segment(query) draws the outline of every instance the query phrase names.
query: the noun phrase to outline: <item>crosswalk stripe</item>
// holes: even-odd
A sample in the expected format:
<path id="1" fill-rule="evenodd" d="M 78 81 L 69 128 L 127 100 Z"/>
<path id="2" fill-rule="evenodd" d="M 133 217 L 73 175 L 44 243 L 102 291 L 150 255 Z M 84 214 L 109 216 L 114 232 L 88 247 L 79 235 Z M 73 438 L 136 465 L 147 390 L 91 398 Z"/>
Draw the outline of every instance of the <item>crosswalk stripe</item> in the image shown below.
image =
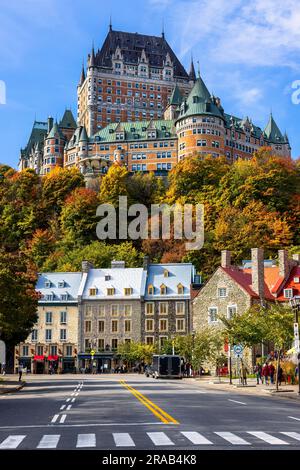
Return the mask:
<path id="1" fill-rule="evenodd" d="M 271 435 L 267 433 L 259 431 L 248 431 L 248 434 L 250 434 L 272 445 L 289 445 L 289 443 Z"/>
<path id="2" fill-rule="evenodd" d="M 116 445 L 118 447 L 135 447 L 135 444 L 129 433 L 113 433 L 113 437 Z"/>
<path id="3" fill-rule="evenodd" d="M 206 445 L 214 444 L 206 438 L 204 436 L 197 432 L 181 432 L 184 436 L 194 444 L 198 445 L 203 444 L 208 444 Z"/>
<path id="4" fill-rule="evenodd" d="M 43 436 L 38 445 L 37 448 L 41 449 L 42 448 L 56 448 L 60 438 L 60 435 L 43 435 Z"/>
<path id="5" fill-rule="evenodd" d="M 64 414 L 61 416 L 60 423 L 64 423 L 65 420 L 67 416 L 68 415 Z"/>
<path id="6" fill-rule="evenodd" d="M 66 406 L 67 405 L 62 405 L 60 408 L 60 410 L 63 410 Z"/>
<path id="7" fill-rule="evenodd" d="M 16 449 L 26 436 L 27 435 L 9 435 L 0 445 L 0 449 Z"/>
<path id="8" fill-rule="evenodd" d="M 56 416 L 55 414 L 51 421 L 51 423 L 55 423 L 57 420 L 59 416 L 57 413 Z"/>
<path id="9" fill-rule="evenodd" d="M 281 434 L 283 434 L 296 440 L 300 441 L 300 433 L 294 432 L 281 432 Z"/>
<path id="10" fill-rule="evenodd" d="M 229 442 L 234 445 L 250 445 L 250 443 L 236 435 L 230 432 L 216 432 L 214 433 L 218 435 Z"/>
<path id="11" fill-rule="evenodd" d="M 78 434 L 76 448 L 91 447 L 96 447 L 96 435 L 92 433 L 90 434 Z"/>
<path id="12" fill-rule="evenodd" d="M 164 432 L 147 432 L 148 435 L 152 441 L 156 446 L 165 445 L 174 445 L 174 444 Z"/>
<path id="13" fill-rule="evenodd" d="M 75 402 L 75 398 L 72 398 L 71 403 L 74 403 Z"/>

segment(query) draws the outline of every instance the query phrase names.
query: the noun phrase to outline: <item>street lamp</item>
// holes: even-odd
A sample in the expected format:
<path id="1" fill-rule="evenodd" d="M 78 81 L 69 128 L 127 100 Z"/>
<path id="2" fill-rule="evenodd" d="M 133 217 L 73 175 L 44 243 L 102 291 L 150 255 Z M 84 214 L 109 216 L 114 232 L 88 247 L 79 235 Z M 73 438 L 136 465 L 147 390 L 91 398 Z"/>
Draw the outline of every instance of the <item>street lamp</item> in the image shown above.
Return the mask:
<path id="1" fill-rule="evenodd" d="M 298 296 L 299 297 L 295 297 L 290 300 L 290 304 L 294 313 L 294 322 L 297 326 L 297 339 L 295 342 L 295 348 L 297 352 L 298 370 L 298 395 L 300 395 L 300 356 L 299 345 L 298 320 L 300 309 L 300 297 Z M 296 339 L 296 334 L 295 337 Z"/>

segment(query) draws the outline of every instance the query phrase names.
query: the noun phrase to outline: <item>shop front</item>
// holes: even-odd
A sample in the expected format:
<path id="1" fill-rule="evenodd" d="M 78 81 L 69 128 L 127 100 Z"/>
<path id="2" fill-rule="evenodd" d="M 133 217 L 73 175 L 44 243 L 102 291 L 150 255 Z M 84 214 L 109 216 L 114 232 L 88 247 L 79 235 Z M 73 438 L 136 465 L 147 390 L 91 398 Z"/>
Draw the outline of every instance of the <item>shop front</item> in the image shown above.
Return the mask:
<path id="1" fill-rule="evenodd" d="M 115 360 L 114 353 L 109 353 L 97 353 L 93 355 L 87 353 L 79 354 L 78 357 L 79 372 L 84 373 L 111 373 L 114 368 Z"/>
<path id="2" fill-rule="evenodd" d="M 60 369 L 60 359 L 58 355 L 49 355 L 47 359 L 48 363 L 48 370 L 49 374 L 52 374 L 59 373 Z"/>
<path id="3" fill-rule="evenodd" d="M 19 368 L 22 364 L 23 368 L 23 371 L 27 373 L 30 373 L 32 369 L 31 370 L 32 365 L 32 361 L 31 357 L 25 356 L 27 357 L 19 357 L 18 362 L 18 364 Z"/>
<path id="4" fill-rule="evenodd" d="M 62 373 L 76 373 L 75 358 L 75 357 L 70 356 L 72 357 L 64 357 L 62 360 Z"/>
<path id="5" fill-rule="evenodd" d="M 35 374 L 44 374 L 45 372 L 45 356 L 43 355 L 34 355 L 33 358 L 33 365 L 32 372 Z"/>

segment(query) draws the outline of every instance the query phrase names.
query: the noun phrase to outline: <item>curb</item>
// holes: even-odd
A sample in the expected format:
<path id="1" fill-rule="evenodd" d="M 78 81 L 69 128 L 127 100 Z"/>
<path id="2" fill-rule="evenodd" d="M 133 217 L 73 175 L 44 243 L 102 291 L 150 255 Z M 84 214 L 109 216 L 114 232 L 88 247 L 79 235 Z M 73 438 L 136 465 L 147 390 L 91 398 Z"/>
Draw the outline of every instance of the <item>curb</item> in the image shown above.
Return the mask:
<path id="1" fill-rule="evenodd" d="M 26 382 L 25 381 L 23 382 L 18 386 L 13 388 L 3 389 L 2 391 L 0 386 L 0 395 L 3 394 L 12 393 L 16 392 L 20 390 L 25 386 Z"/>

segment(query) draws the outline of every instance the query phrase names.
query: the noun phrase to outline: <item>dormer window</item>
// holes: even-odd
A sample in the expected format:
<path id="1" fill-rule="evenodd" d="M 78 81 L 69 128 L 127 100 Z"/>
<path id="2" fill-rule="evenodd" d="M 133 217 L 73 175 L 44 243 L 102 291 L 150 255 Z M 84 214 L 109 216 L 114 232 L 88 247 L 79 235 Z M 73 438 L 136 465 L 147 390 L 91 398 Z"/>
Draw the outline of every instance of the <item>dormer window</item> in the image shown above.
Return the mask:
<path id="1" fill-rule="evenodd" d="M 109 296 L 113 296 L 115 294 L 115 290 L 112 286 L 111 288 L 107 288 L 107 295 Z"/>
<path id="2" fill-rule="evenodd" d="M 287 298 L 292 298 L 293 296 L 293 289 L 291 288 L 289 289 L 284 289 L 284 297 Z"/>
<path id="3" fill-rule="evenodd" d="M 45 300 L 50 301 L 52 301 L 54 299 L 54 295 L 53 293 L 51 294 L 47 294 L 44 296 Z"/>
<path id="4" fill-rule="evenodd" d="M 162 295 L 166 295 L 167 291 L 167 287 L 163 284 L 160 286 L 160 294 Z"/>
<path id="5" fill-rule="evenodd" d="M 44 285 L 46 289 L 47 288 L 50 288 L 51 286 L 51 281 L 47 280 L 46 280 Z"/>
<path id="6" fill-rule="evenodd" d="M 97 288 L 95 287 L 93 287 L 89 289 L 89 295 L 91 296 L 95 296 L 97 293 Z"/>
<path id="7" fill-rule="evenodd" d="M 300 283 L 300 278 L 298 277 L 294 277 L 294 283 Z"/>
<path id="8" fill-rule="evenodd" d="M 64 288 L 65 286 L 65 281 L 63 280 L 64 281 L 59 281 L 58 284 L 58 288 Z"/>
<path id="9" fill-rule="evenodd" d="M 109 275 L 105 275 L 105 281 L 109 281 L 111 278 L 111 276 Z"/>
<path id="10" fill-rule="evenodd" d="M 178 284 L 177 287 L 177 292 L 180 296 L 181 295 L 184 293 L 184 288 L 182 284 Z"/>
<path id="11" fill-rule="evenodd" d="M 132 288 L 130 287 L 128 288 L 124 288 L 124 295 L 127 296 L 131 295 L 132 293 Z"/>
<path id="12" fill-rule="evenodd" d="M 167 269 L 165 269 L 164 272 L 164 276 L 165 278 L 169 276 L 169 273 Z"/>
<path id="13" fill-rule="evenodd" d="M 153 295 L 154 293 L 154 288 L 152 284 L 148 286 L 148 295 Z"/>
<path id="14" fill-rule="evenodd" d="M 61 294 L 61 300 L 66 301 L 67 301 L 69 296 L 68 293 L 63 293 L 65 294 Z"/>

